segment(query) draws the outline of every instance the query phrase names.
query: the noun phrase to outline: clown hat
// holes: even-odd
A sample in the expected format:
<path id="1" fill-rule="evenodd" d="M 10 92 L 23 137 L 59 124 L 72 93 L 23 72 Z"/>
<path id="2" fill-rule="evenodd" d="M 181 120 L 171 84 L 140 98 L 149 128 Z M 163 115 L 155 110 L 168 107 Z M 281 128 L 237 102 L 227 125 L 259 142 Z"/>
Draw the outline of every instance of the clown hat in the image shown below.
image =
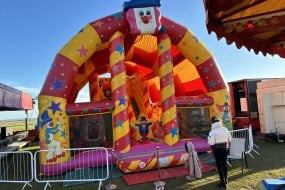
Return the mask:
<path id="1" fill-rule="evenodd" d="M 41 116 L 42 122 L 41 123 L 41 127 L 51 121 L 52 121 L 52 120 L 48 114 L 48 112 L 46 109 Z"/>
<path id="2" fill-rule="evenodd" d="M 150 7 L 157 7 L 161 6 L 160 0 L 131 0 L 128 2 L 124 2 L 124 11 L 125 11 L 131 8 L 135 8 Z"/>
<path id="3" fill-rule="evenodd" d="M 141 123 L 143 121 L 147 121 L 146 117 L 144 116 L 141 117 Z"/>
<path id="4" fill-rule="evenodd" d="M 212 124 L 217 122 L 221 122 L 220 119 L 214 116 L 214 117 L 211 118 L 211 122 Z"/>

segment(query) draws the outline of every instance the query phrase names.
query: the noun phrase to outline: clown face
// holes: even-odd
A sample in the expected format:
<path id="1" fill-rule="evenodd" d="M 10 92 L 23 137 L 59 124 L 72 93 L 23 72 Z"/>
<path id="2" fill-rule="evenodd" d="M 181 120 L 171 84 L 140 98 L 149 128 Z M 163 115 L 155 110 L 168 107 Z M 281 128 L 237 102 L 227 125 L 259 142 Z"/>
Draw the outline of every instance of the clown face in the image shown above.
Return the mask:
<path id="1" fill-rule="evenodd" d="M 161 26 L 160 20 L 161 16 L 159 9 L 156 7 L 145 7 L 141 8 L 137 8 L 129 9 L 127 12 L 126 16 L 128 23 L 129 21 L 130 28 L 130 32 L 137 35 L 144 34 L 154 34 L 158 32 Z"/>

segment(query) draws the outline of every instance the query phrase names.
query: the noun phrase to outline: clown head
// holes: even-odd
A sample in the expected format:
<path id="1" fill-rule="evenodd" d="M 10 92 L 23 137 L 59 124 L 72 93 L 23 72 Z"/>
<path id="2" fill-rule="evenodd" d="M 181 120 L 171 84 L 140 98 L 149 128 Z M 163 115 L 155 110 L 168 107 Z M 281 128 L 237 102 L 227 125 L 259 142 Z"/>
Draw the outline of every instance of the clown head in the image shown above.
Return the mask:
<path id="1" fill-rule="evenodd" d="M 126 14 L 126 18 L 129 24 L 130 28 L 130 33 L 133 34 L 137 35 L 144 34 L 154 34 L 159 32 L 161 25 L 160 20 L 161 16 L 160 12 L 158 8 L 160 5 L 160 0 L 132 0 L 129 2 L 125 2 L 124 5 L 124 10 L 127 11 Z"/>
<path id="2" fill-rule="evenodd" d="M 228 102 L 225 102 L 223 107 L 224 111 L 225 112 L 229 112 L 230 109 L 229 106 Z"/>

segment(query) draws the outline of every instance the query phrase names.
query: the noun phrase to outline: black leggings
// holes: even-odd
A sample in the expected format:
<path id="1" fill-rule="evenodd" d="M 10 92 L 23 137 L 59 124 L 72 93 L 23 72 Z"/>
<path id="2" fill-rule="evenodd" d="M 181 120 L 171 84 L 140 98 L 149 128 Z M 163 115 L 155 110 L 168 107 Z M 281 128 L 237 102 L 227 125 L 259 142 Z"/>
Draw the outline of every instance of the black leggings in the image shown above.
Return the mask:
<path id="1" fill-rule="evenodd" d="M 218 171 L 221 183 L 225 184 L 226 183 L 227 175 L 227 149 L 223 148 L 219 148 L 214 150 L 214 154 L 217 170 L 218 168 Z"/>

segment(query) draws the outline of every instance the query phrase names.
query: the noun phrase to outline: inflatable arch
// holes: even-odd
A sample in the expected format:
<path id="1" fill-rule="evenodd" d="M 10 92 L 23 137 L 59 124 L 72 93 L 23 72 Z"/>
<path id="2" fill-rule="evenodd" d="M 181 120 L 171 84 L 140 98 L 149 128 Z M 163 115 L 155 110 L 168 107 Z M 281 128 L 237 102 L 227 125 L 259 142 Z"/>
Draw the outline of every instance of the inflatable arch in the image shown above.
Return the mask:
<path id="1" fill-rule="evenodd" d="M 88 24 L 75 35 L 57 54 L 50 69 L 39 96 L 40 149 L 49 150 L 41 159 L 41 164 L 45 166 L 67 162 L 71 156 L 68 151 L 63 152 L 59 149 L 70 148 L 70 120 L 75 116 L 96 115 L 108 112 L 112 113 L 113 148 L 120 153 L 127 153 L 131 148 L 131 137 L 133 132 L 130 127 L 132 122 L 136 120 L 129 96 L 136 94 L 136 98 L 140 98 L 142 103 L 138 105 L 148 120 L 155 118 L 150 102 L 160 102 L 162 113 L 159 119 L 163 129 L 163 141 L 168 145 L 173 146 L 179 142 L 179 134 L 176 107 L 209 107 L 211 116 L 216 115 L 226 118 L 230 121 L 230 116 L 225 117 L 223 109 L 228 102 L 229 96 L 227 86 L 213 56 L 207 49 L 194 35 L 189 29 L 161 15 L 158 8 L 160 5 L 160 1 L 142 1 L 138 3 L 130 1 L 124 4 L 124 11 L 113 14 Z M 112 98 L 103 100 L 98 97 L 99 75 L 111 72 L 110 86 L 112 93 Z M 89 82 L 90 102 L 76 103 L 76 98 L 80 90 Z M 153 27 L 145 29 L 139 27 L 140 23 L 136 21 L 144 14 L 151 15 L 154 23 Z M 139 94 L 137 88 L 143 87 L 143 93 Z M 232 123 L 228 122 L 229 128 Z"/>

